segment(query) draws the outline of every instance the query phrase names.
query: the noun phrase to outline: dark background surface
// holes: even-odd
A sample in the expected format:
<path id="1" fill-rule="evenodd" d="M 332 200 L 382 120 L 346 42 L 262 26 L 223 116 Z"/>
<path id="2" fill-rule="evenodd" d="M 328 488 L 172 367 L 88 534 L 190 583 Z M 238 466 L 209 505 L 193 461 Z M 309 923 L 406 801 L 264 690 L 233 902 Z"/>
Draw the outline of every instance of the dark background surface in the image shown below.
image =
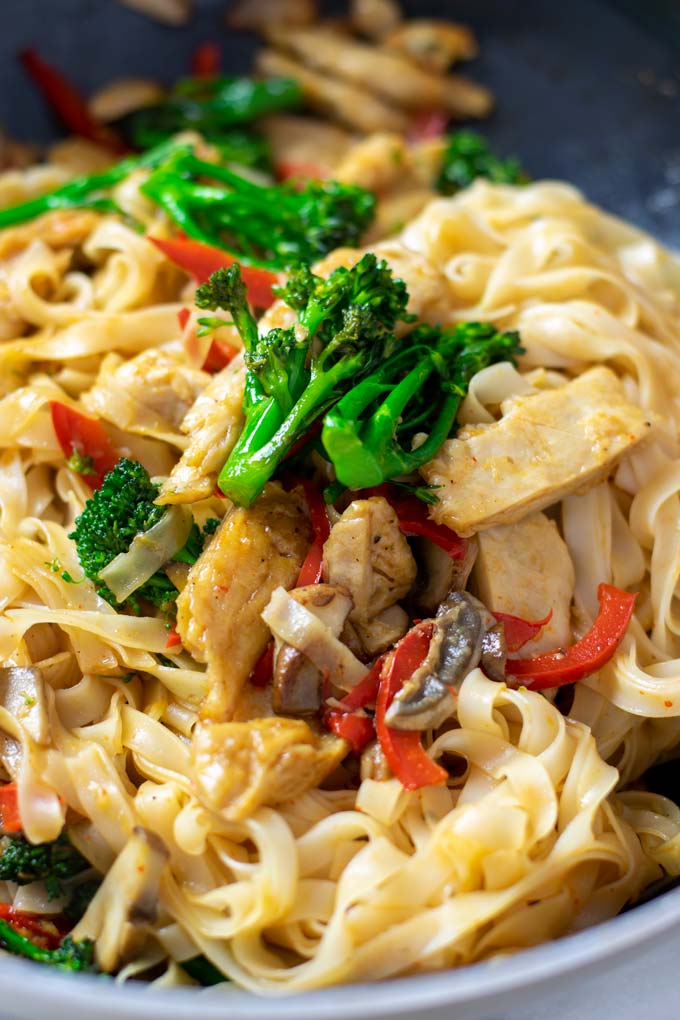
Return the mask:
<path id="1" fill-rule="evenodd" d="M 533 177 L 565 177 L 580 186 L 591 199 L 647 228 L 665 241 L 680 247 L 680 0 L 437 0 L 405 4 L 412 14 L 435 13 L 469 22 L 478 32 L 482 53 L 468 71 L 496 92 L 498 109 L 484 128 L 500 153 L 517 153 Z M 44 107 L 18 65 L 15 54 L 25 45 L 34 45 L 85 90 L 94 89 L 116 75 L 148 75 L 169 82 L 185 70 L 194 45 L 215 37 L 224 43 L 224 73 L 247 72 L 255 40 L 244 34 L 227 34 L 222 22 L 225 0 L 197 0 L 197 15 L 186 28 L 171 28 L 145 18 L 111 0 L 0 0 L 0 124 L 19 139 L 45 139 L 55 132 Z"/>

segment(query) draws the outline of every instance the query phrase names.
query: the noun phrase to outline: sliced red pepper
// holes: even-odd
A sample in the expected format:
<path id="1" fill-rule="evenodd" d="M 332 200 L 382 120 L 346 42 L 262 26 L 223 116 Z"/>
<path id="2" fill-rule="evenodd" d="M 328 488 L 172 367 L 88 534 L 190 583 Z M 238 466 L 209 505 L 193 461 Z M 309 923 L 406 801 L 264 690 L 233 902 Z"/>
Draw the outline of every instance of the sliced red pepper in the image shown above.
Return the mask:
<path id="1" fill-rule="evenodd" d="M 276 163 L 276 172 L 278 180 L 283 181 L 299 179 L 304 179 L 321 180 L 326 176 L 317 165 L 310 162 L 297 161 L 281 161 Z"/>
<path id="2" fill-rule="evenodd" d="M 350 744 L 354 754 L 359 755 L 364 748 L 374 737 L 374 724 L 372 718 L 367 715 L 342 712 L 331 709 L 326 715 L 324 720 L 327 728 Z"/>
<path id="3" fill-rule="evenodd" d="M 167 638 L 165 647 L 169 649 L 178 645 L 182 644 L 182 639 L 176 628 L 172 627 L 169 632 Z"/>
<path id="4" fill-rule="evenodd" d="M 119 458 L 114 450 L 110 438 L 99 420 L 88 417 L 69 405 L 56 401 L 49 402 L 53 426 L 58 442 L 67 459 L 76 454 L 90 458 L 92 463 L 92 473 L 82 474 L 83 479 L 94 489 L 99 488 L 103 482 L 104 478 L 115 466 Z"/>
<path id="5" fill-rule="evenodd" d="M 400 494 L 391 486 L 384 484 L 362 491 L 362 495 L 372 495 L 383 496 L 390 504 L 396 513 L 402 533 L 408 536 L 423 536 L 442 549 L 453 559 L 464 559 L 467 547 L 466 540 L 444 525 L 436 524 L 428 515 L 426 504 L 414 496 Z"/>
<path id="6" fill-rule="evenodd" d="M 213 374 L 220 371 L 230 363 L 239 352 L 238 348 L 223 340 L 213 339 L 201 368 L 205 371 Z M 190 308 L 184 307 L 177 312 L 180 329 L 185 330 L 191 316 Z"/>
<path id="7" fill-rule="evenodd" d="M 324 715 L 324 724 L 333 732 L 347 740 L 351 745 L 354 753 L 358 755 L 364 747 L 373 737 L 375 733 L 374 721 L 371 717 L 363 714 L 357 714 L 358 710 L 376 701 L 382 667 L 385 657 L 381 656 L 374 664 L 365 677 L 337 704 L 328 708 Z"/>
<path id="8" fill-rule="evenodd" d="M 541 690 L 573 683 L 596 672 L 610 660 L 622 640 L 632 615 L 636 597 L 636 593 L 629 593 L 609 584 L 601 583 L 598 588 L 599 614 L 592 627 L 579 642 L 567 649 L 560 649 L 531 658 L 507 660 L 506 673 L 521 681 L 532 690 Z"/>
<path id="9" fill-rule="evenodd" d="M 323 547 L 330 534 L 330 526 L 322 494 L 311 481 L 304 479 L 300 482 L 303 487 L 314 534 L 314 538 L 298 576 L 296 587 L 303 587 L 307 585 L 319 583 L 322 577 L 323 557 Z"/>
<path id="10" fill-rule="evenodd" d="M 220 371 L 228 365 L 236 356 L 239 352 L 238 348 L 222 340 L 213 339 L 205 360 L 202 366 L 202 370 L 213 374 Z"/>
<path id="11" fill-rule="evenodd" d="M 27 48 L 19 54 L 21 62 L 39 89 L 46 101 L 65 127 L 72 133 L 106 147 L 117 153 L 122 153 L 128 151 L 119 136 L 110 128 L 96 122 L 89 113 L 87 104 L 78 91 L 59 71 L 46 62 L 34 48 Z"/>
<path id="12" fill-rule="evenodd" d="M 49 950 L 56 949 L 60 944 L 64 935 L 55 929 L 57 924 L 51 919 L 47 920 L 37 915 L 33 915 L 20 911 L 15 910 L 10 904 L 2 903 L 0 907 L 0 917 L 16 928 L 24 931 L 28 935 L 40 935 L 40 944 Z"/>
<path id="13" fill-rule="evenodd" d="M 191 60 L 191 71 L 193 76 L 199 78 L 211 78 L 215 77 L 219 74 L 221 59 L 221 48 L 217 43 L 208 41 L 201 44 L 194 50 Z"/>
<path id="14" fill-rule="evenodd" d="M 544 626 L 548 624 L 552 618 L 553 614 L 552 608 L 543 620 L 533 622 L 513 615 L 500 612 L 492 612 L 497 621 L 503 623 L 506 645 L 509 651 L 514 652 L 519 650 L 529 641 L 535 638 Z"/>
<path id="15" fill-rule="evenodd" d="M 432 635 L 432 622 L 426 622 L 411 629 L 386 660 L 382 670 L 376 706 L 375 723 L 378 740 L 393 773 L 407 790 L 415 790 L 428 785 L 440 785 L 446 782 L 449 774 L 428 756 L 422 745 L 420 732 L 414 731 L 401 731 L 388 727 L 385 722 L 386 713 L 394 697 L 427 655 Z"/>
<path id="16" fill-rule="evenodd" d="M 254 666 L 250 676 L 250 683 L 259 688 L 266 687 L 272 679 L 273 671 L 274 641 L 270 639 L 267 646 Z"/>
<path id="17" fill-rule="evenodd" d="M 0 787 L 0 828 L 6 833 L 15 833 L 22 830 L 22 825 L 19 811 L 18 798 L 18 792 L 16 784 L 12 783 L 7 783 Z"/>
<path id="18" fill-rule="evenodd" d="M 447 111 L 440 109 L 429 109 L 418 112 L 412 120 L 407 133 L 407 140 L 411 145 L 441 137 L 445 133 L 450 117 Z"/>
<path id="19" fill-rule="evenodd" d="M 149 236 L 149 239 L 167 258 L 194 278 L 199 285 L 205 283 L 213 272 L 239 261 L 228 252 L 188 238 L 176 238 L 164 239 Z M 242 277 L 247 289 L 249 301 L 257 308 L 266 309 L 272 304 L 275 298 L 272 288 L 278 281 L 277 274 L 265 269 L 241 265 Z"/>

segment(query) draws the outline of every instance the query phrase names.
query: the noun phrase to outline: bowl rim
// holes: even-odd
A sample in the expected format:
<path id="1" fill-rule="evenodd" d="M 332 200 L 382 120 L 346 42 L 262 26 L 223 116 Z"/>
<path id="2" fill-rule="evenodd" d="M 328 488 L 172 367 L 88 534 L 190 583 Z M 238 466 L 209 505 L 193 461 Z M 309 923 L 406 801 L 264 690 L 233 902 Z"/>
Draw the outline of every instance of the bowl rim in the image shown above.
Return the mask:
<path id="1" fill-rule="evenodd" d="M 578 970 L 583 974 L 598 968 L 602 963 L 640 950 L 675 926 L 680 927 L 680 887 L 598 925 L 510 956 L 446 971 L 370 983 L 336 986 L 295 994 L 257 996 L 243 990 L 173 988 L 154 990 L 143 984 L 104 985 L 98 977 L 60 974 L 12 957 L 0 959 L 0 979 L 2 990 L 2 1009 L 10 1009 L 15 1016 L 33 1020 L 39 1007 L 54 1013 L 90 1019 L 95 1009 L 107 1020 L 129 1020 L 140 1015 L 146 1020 L 194 1020 L 199 1001 L 202 1020 L 286 1020 L 344 1020 L 350 1013 L 354 1019 L 402 1015 L 414 1009 L 419 1013 L 442 1006 L 490 1005 L 497 1000 L 540 990 L 540 986 Z"/>

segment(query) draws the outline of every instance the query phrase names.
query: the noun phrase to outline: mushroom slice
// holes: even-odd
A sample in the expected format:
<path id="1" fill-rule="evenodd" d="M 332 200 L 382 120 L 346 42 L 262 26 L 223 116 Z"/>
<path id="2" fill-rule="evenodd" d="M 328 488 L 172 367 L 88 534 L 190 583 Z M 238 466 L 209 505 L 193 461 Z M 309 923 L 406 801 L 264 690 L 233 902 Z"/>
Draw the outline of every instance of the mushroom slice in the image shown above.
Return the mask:
<path id="1" fill-rule="evenodd" d="M 152 923 L 156 920 L 161 877 L 169 857 L 168 850 L 160 837 L 144 828 L 135 826 L 130 837 L 108 872 L 83 917 L 72 933 L 75 940 L 89 938 L 95 941 L 97 962 L 102 971 L 110 972 L 134 957 L 146 940 Z"/>
<path id="2" fill-rule="evenodd" d="M 464 590 L 476 560 L 479 548 L 477 538 L 473 536 L 466 543 L 465 556 L 460 560 L 455 560 L 445 551 L 426 538 L 415 538 L 411 540 L 419 567 L 419 576 L 412 603 L 417 610 L 416 615 L 422 617 L 429 616 L 436 612 L 437 608 L 444 600 L 449 592 L 456 590 Z"/>
<path id="3" fill-rule="evenodd" d="M 502 677 L 506 651 L 502 632 L 493 616 L 481 602 L 466 592 L 452 592 L 440 606 L 434 622 L 434 631 L 427 657 L 396 695 L 386 715 L 386 723 L 393 728 L 407 730 L 419 730 L 439 726 L 455 710 L 455 694 L 465 676 L 481 662 L 496 679 Z"/>
<path id="4" fill-rule="evenodd" d="M 273 708 L 279 714 L 299 716 L 315 714 L 321 708 L 324 671 L 303 652 L 278 639 L 275 657 L 273 681 Z M 335 586 L 321 583 L 292 590 L 290 597 L 310 611 L 330 632 L 335 639 L 340 636 L 353 603 L 347 592 Z"/>
<path id="5" fill-rule="evenodd" d="M 99 122 L 104 123 L 115 121 L 137 110 L 160 103 L 165 95 L 165 90 L 155 81 L 143 78 L 125 78 L 112 81 L 98 91 L 89 99 L 88 108 L 90 115 Z"/>
<path id="6" fill-rule="evenodd" d="M 290 26 L 311 24 L 317 16 L 317 6 L 314 0 L 240 0 L 236 4 L 230 5 L 225 16 L 225 23 L 230 29 L 264 31 L 268 24 L 285 25 Z"/>

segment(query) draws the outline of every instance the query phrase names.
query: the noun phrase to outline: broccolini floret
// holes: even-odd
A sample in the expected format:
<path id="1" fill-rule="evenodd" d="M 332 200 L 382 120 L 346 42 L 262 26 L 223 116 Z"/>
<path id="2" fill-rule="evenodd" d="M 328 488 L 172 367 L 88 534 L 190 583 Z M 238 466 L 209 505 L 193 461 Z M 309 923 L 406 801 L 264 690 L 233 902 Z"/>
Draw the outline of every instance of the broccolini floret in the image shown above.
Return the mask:
<path id="1" fill-rule="evenodd" d="M 0 948 L 17 956 L 52 966 L 62 971 L 97 973 L 98 969 L 94 960 L 94 943 L 88 939 L 76 941 L 69 935 L 64 938 L 60 946 L 52 950 L 39 947 L 15 929 L 7 921 L 0 919 Z"/>
<path id="2" fill-rule="evenodd" d="M 500 158 L 492 152 L 485 138 L 476 132 L 467 130 L 451 133 L 448 138 L 436 184 L 437 190 L 444 194 L 453 194 L 469 185 L 480 176 L 494 183 L 507 184 L 521 184 L 526 182 L 527 178 L 518 160 L 514 157 Z"/>
<path id="3" fill-rule="evenodd" d="M 160 488 L 152 482 L 146 469 L 136 461 L 121 458 L 112 471 L 106 476 L 102 485 L 86 503 L 69 537 L 75 541 L 78 557 L 85 575 L 94 582 L 101 597 L 115 607 L 125 606 L 137 611 L 139 598 L 144 598 L 159 608 L 168 609 L 174 602 L 179 593 L 165 573 L 158 571 L 121 604 L 100 578 L 100 573 L 118 554 L 127 552 L 132 541 L 138 533 L 147 531 L 162 518 L 166 508 L 154 504 Z"/>
<path id="4" fill-rule="evenodd" d="M 293 182 L 264 186 L 247 179 L 225 166 L 200 160 L 193 152 L 178 152 L 154 170 L 140 188 L 145 195 L 162 208 L 181 230 L 191 238 L 234 253 L 245 263 L 278 269 L 316 260 L 335 248 L 344 245 L 356 245 L 375 214 L 375 197 L 363 188 L 331 181 L 310 181 L 299 187 Z"/>
<path id="5" fill-rule="evenodd" d="M 398 320 L 407 320 L 408 293 L 402 280 L 395 279 L 385 262 L 378 262 L 374 254 L 367 254 L 352 268 L 339 267 L 325 280 L 303 266 L 278 293 L 297 313 L 298 325 L 287 329 L 273 329 L 261 337 L 247 304 L 238 264 L 218 271 L 197 294 L 202 307 L 216 307 L 216 302 L 230 312 L 242 338 L 247 369 L 244 399 L 245 426 L 220 475 L 220 489 L 237 504 L 250 506 L 295 442 L 326 409 L 375 368 L 394 343 L 394 327 Z"/>
<path id="6" fill-rule="evenodd" d="M 361 381 L 326 413 L 322 434 L 322 442 L 340 483 L 354 489 L 366 488 L 412 473 L 432 458 L 446 438 L 455 431 L 456 414 L 473 375 L 490 364 L 505 360 L 513 362 L 522 350 L 517 332 L 500 332 L 490 323 L 466 322 L 447 329 L 421 324 L 402 340 L 397 350 L 369 376 Z"/>
<path id="7" fill-rule="evenodd" d="M 66 835 L 62 834 L 53 842 L 33 844 L 27 841 L 22 834 L 0 837 L 0 880 L 13 882 L 22 885 L 40 880 L 44 881 L 50 898 L 55 898 L 62 893 L 62 881 L 71 878 L 89 868 L 89 864 L 72 845 Z"/>

